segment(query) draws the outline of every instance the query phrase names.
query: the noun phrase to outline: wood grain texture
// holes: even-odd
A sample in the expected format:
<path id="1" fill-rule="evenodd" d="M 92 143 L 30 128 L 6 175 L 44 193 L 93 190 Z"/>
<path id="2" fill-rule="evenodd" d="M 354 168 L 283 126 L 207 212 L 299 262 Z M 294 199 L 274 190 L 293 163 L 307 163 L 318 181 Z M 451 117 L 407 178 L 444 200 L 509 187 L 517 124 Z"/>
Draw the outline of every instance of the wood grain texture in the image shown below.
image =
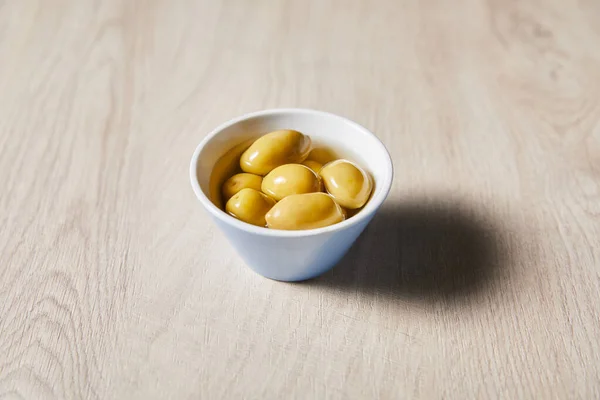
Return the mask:
<path id="1" fill-rule="evenodd" d="M 495 398 L 600 399 L 600 8 L 596 0 L 248 1 L 0 0 L 0 333 L 0 398 L 89 399 L 439 399 Z M 341 264 L 321 278 L 299 285 L 264 280 L 247 269 L 195 200 L 188 183 L 187 166 L 194 147 L 212 127 L 243 112 L 286 106 L 325 109 L 351 118 L 375 131 L 393 155 L 396 171 L 393 190 L 383 210 Z"/>

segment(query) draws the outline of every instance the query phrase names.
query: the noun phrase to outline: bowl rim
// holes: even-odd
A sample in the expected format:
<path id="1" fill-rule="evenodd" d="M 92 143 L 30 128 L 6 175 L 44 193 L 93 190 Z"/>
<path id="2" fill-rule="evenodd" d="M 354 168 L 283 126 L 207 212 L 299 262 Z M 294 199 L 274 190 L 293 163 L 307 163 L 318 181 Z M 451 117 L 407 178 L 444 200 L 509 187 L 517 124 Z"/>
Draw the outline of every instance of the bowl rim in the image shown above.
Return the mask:
<path id="1" fill-rule="evenodd" d="M 390 192 L 393 180 L 393 165 L 391 157 L 386 147 L 376 135 L 361 125 L 347 118 L 329 112 L 304 108 L 275 108 L 247 113 L 226 121 L 211 131 L 197 146 L 192 156 L 190 164 L 190 180 L 194 192 L 206 210 L 213 216 L 234 228 L 256 235 L 274 237 L 305 237 L 345 230 L 364 221 L 382 205 Z M 200 154 L 205 146 L 225 129 L 240 122 L 253 118 L 290 113 L 298 115 L 317 115 L 323 117 L 337 119 L 344 123 L 349 125 L 374 142 L 383 152 L 386 156 L 386 169 L 382 175 L 383 179 L 378 182 L 382 189 L 373 196 L 362 210 L 354 216 L 339 223 L 320 228 L 301 230 L 285 230 L 271 229 L 255 226 L 236 219 L 214 205 L 201 188 L 197 176 L 197 167 Z"/>

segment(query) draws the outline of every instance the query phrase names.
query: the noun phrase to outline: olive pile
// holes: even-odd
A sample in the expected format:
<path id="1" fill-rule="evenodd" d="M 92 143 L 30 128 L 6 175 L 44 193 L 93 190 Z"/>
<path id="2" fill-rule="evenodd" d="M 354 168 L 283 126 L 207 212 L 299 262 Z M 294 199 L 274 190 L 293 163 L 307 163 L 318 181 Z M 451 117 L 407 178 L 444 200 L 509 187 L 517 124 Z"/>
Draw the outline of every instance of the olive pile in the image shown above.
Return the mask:
<path id="1" fill-rule="evenodd" d="M 257 139 L 242 154 L 239 160 L 239 166 L 243 172 L 235 174 L 225 181 L 221 188 L 221 193 L 225 202 L 225 211 L 235 218 L 254 225 L 275 229 L 292 230 L 312 229 L 331 225 L 343 221 L 348 212 L 354 212 L 363 207 L 369 198 L 374 185 L 367 172 L 357 165 L 345 159 L 336 159 L 330 151 L 324 148 L 313 148 L 310 137 L 294 130 L 278 130 L 267 134 Z"/>

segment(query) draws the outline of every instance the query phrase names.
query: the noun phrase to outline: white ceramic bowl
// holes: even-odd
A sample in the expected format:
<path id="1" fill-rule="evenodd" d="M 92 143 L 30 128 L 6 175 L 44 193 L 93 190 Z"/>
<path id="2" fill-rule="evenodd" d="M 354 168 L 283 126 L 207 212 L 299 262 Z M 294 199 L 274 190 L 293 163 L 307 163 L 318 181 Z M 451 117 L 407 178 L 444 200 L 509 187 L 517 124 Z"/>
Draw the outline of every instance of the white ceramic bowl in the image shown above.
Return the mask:
<path id="1" fill-rule="evenodd" d="M 224 123 L 207 135 L 197 147 L 191 160 L 190 177 L 194 192 L 204 207 L 248 266 L 256 272 L 268 278 L 283 281 L 298 281 L 313 278 L 325 272 L 338 263 L 373 217 L 388 195 L 392 183 L 393 169 L 391 158 L 385 147 L 374 134 L 363 127 L 345 118 L 326 112 L 304 109 L 274 109 L 247 114 Z M 218 159 L 234 146 L 255 137 L 278 129 L 293 129 L 309 135 L 315 144 L 325 144 L 369 171 L 374 179 L 374 191 L 369 201 L 358 214 L 340 223 L 322 228 L 297 231 L 274 230 L 251 225 L 233 218 L 217 207 L 209 198 L 209 183 L 212 170 Z"/>

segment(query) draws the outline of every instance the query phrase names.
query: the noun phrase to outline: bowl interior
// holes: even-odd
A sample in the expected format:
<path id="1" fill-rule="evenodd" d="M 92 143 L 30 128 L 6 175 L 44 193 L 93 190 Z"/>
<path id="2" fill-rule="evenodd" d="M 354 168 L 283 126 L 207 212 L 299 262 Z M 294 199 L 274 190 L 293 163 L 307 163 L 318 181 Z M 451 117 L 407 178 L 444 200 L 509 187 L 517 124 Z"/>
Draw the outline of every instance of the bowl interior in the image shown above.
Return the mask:
<path id="1" fill-rule="evenodd" d="M 369 202 L 363 210 L 370 208 L 372 201 L 379 204 L 373 205 L 376 209 L 386 196 L 391 184 L 392 174 L 392 166 L 390 156 L 381 142 L 371 133 L 359 125 L 345 118 L 320 111 L 291 109 L 292 110 L 272 110 L 247 115 L 231 121 L 214 130 L 199 146 L 195 155 L 196 177 L 200 190 L 220 209 L 219 188 L 222 183 L 233 171 L 226 171 L 234 165 L 231 160 L 224 160 L 226 152 L 237 158 L 251 143 L 253 139 L 271 131 L 282 129 L 293 129 L 309 135 L 315 145 L 324 145 L 332 149 L 341 156 L 357 163 L 368 171 L 374 179 L 374 191 Z M 218 162 L 222 172 L 215 178 L 213 171 Z M 238 151 L 230 152 L 237 145 Z"/>

